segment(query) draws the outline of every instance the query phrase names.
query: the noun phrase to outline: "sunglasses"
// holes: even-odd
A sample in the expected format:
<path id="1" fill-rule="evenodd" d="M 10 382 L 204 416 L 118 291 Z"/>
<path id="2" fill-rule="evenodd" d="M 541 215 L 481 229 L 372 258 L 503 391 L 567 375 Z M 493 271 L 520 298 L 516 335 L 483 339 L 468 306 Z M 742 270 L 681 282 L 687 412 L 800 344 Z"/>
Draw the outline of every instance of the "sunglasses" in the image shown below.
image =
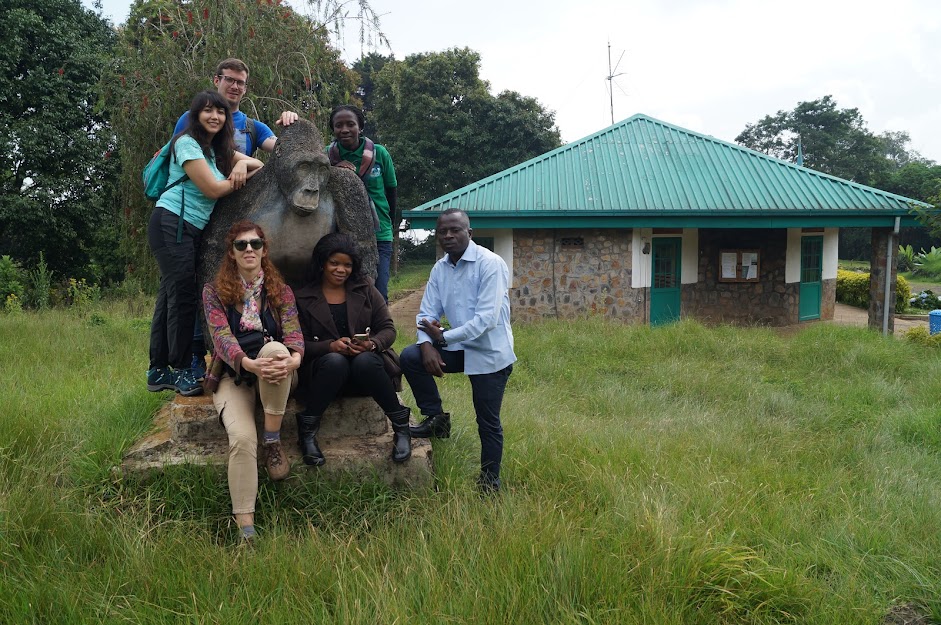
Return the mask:
<path id="1" fill-rule="evenodd" d="M 234 249 L 240 252 L 245 251 L 249 245 L 250 245 L 253 250 L 261 250 L 264 246 L 264 240 L 260 238 L 255 238 L 250 240 L 246 240 L 238 239 L 233 241 L 233 245 Z"/>

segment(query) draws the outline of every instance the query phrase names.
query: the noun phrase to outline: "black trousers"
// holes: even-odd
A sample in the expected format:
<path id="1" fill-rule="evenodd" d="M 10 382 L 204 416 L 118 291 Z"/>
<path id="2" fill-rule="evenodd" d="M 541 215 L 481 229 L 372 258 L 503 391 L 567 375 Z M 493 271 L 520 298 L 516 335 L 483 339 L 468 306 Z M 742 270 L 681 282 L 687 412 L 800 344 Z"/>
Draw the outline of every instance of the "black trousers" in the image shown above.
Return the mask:
<path id="1" fill-rule="evenodd" d="M 156 258 L 160 274 L 159 289 L 151 326 L 150 343 L 150 368 L 170 367 L 187 368 L 191 365 L 193 332 L 199 298 L 196 282 L 196 259 L 202 231 L 185 221 L 181 241 L 177 243 L 177 233 L 180 217 L 165 209 L 156 207 L 151 215 L 147 234 L 150 247 Z"/>
<path id="2" fill-rule="evenodd" d="M 306 414 L 322 416 L 331 402 L 339 395 L 350 396 L 371 396 L 386 414 L 393 413 L 402 409 L 390 378 L 386 372 L 381 356 L 374 352 L 366 352 L 352 357 L 336 353 L 329 353 L 305 364 L 300 370 L 298 392 L 299 397 L 306 407 Z"/>
<path id="3" fill-rule="evenodd" d="M 473 402 L 481 445 L 481 475 L 491 481 L 499 478 L 502 460 L 504 436 L 500 415 L 506 385 L 513 368 L 513 364 L 493 373 L 468 375 L 471 385 Z M 443 412 L 442 402 L 434 376 L 425 370 L 419 345 L 413 344 L 406 347 L 400 356 L 401 366 L 422 415 L 432 416 Z M 445 364 L 444 373 L 458 373 L 464 371 L 464 351 L 437 350 Z"/>

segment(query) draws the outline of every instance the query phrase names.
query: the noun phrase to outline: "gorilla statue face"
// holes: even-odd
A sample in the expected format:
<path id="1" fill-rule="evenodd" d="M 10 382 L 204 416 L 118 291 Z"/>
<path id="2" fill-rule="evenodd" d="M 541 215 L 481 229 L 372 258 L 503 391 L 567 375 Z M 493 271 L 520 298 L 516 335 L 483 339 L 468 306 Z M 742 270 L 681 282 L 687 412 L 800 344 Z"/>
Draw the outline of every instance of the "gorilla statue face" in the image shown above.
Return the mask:
<path id="1" fill-rule="evenodd" d="M 304 152 L 288 156 L 279 166 L 278 182 L 291 210 L 299 216 L 307 216 L 316 211 L 320 202 L 321 193 L 325 189 L 330 176 L 330 165 L 328 157 L 321 151 L 320 153 Z"/>

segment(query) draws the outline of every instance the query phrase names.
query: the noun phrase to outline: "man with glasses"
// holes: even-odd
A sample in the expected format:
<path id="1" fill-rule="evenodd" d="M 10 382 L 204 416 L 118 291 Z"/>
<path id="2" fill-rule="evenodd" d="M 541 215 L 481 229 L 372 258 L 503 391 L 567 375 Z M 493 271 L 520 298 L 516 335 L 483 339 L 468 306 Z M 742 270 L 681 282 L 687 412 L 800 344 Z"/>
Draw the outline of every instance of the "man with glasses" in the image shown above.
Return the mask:
<path id="1" fill-rule="evenodd" d="M 249 72 L 247 65 L 241 59 L 229 58 L 219 62 L 213 77 L 213 82 L 217 90 L 229 102 L 235 131 L 235 150 L 250 156 L 258 149 L 272 153 L 277 139 L 270 127 L 258 120 L 248 118 L 246 114 L 239 110 L 240 102 L 247 92 Z M 285 110 L 275 124 L 284 127 L 293 124 L 298 118 L 297 113 Z M 174 134 L 181 132 L 186 126 L 189 113 L 184 113 L 178 121 L 174 130 Z"/>
<path id="2" fill-rule="evenodd" d="M 238 109 L 240 102 L 247 92 L 248 86 L 249 69 L 244 62 L 236 58 L 228 58 L 218 64 L 212 80 L 218 92 L 228 101 L 232 116 L 236 151 L 252 157 L 258 148 L 269 153 L 274 150 L 277 138 L 269 126 L 258 120 L 250 118 Z M 206 348 L 200 320 L 198 317 L 194 331 L 192 369 L 196 380 L 204 378 Z M 293 124 L 298 118 L 297 113 L 285 110 L 275 124 L 284 127 Z M 174 135 L 179 133 L 186 127 L 189 113 L 185 112 L 179 119 L 174 129 Z"/>

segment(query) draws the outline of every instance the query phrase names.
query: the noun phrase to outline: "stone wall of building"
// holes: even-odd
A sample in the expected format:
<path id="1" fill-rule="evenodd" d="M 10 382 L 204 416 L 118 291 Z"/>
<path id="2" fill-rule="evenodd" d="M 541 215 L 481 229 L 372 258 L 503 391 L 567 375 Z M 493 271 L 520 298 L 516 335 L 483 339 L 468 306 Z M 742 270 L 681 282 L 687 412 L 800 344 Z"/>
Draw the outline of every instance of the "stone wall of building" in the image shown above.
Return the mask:
<path id="1" fill-rule="evenodd" d="M 641 318 L 637 292 L 630 288 L 632 230 L 596 229 L 575 230 L 557 229 L 516 229 L 514 233 L 514 285 L 510 292 L 513 320 L 528 321 L 545 318 L 571 318 L 592 314 L 600 314 L 629 321 Z"/>
<path id="2" fill-rule="evenodd" d="M 798 323 L 799 284 L 785 284 L 785 272 L 787 233 L 785 229 L 730 229 L 722 230 L 700 229 L 699 234 L 699 255 L 698 282 L 694 285 L 682 285 L 681 314 L 707 322 L 723 322 L 744 325 L 765 325 L 778 326 Z M 759 280 L 755 282 L 720 282 L 720 254 L 723 249 L 759 249 Z"/>
<path id="3" fill-rule="evenodd" d="M 592 229 L 586 230 L 514 229 L 514 286 L 509 290 L 513 320 L 528 321 L 546 318 L 571 318 L 592 314 L 601 314 L 621 320 L 644 323 L 648 320 L 648 289 L 631 289 L 632 233 L 630 229 Z M 681 315 L 707 322 L 779 326 L 798 323 L 799 283 L 785 284 L 787 233 L 785 229 L 739 229 L 717 230 L 699 230 L 698 283 L 681 285 Z M 719 282 L 721 249 L 760 249 L 759 281 L 746 283 Z M 822 281 L 821 319 L 832 319 L 834 314 L 836 281 L 831 279 Z"/>

